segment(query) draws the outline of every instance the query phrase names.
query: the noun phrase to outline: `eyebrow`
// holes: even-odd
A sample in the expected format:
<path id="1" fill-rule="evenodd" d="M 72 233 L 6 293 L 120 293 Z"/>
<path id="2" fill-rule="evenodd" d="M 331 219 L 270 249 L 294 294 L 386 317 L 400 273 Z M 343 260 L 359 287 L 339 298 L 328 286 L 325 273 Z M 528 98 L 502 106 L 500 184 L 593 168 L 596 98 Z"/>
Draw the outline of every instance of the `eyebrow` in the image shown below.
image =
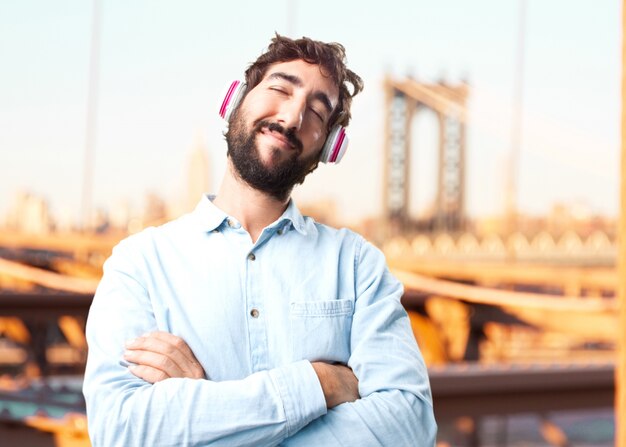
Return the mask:
<path id="1" fill-rule="evenodd" d="M 292 84 L 297 87 L 301 87 L 304 85 L 302 79 L 294 75 L 282 72 L 274 72 L 267 77 L 268 80 L 275 79 L 279 79 L 284 80 Z M 313 98 L 321 102 L 326 109 L 329 113 L 333 111 L 333 107 L 331 102 L 328 96 L 324 92 L 320 91 L 313 92 Z"/>

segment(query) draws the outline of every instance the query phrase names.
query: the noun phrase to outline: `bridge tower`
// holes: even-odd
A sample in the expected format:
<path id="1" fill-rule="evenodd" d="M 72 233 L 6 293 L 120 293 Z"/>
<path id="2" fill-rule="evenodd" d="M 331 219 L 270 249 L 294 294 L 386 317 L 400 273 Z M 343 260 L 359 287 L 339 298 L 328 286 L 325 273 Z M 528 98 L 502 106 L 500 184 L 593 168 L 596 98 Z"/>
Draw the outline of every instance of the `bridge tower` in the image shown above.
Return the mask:
<path id="1" fill-rule="evenodd" d="M 422 83 L 412 79 L 398 80 L 386 77 L 384 84 L 386 95 L 385 159 L 384 174 L 384 206 L 386 217 L 395 231 L 408 231 L 417 224 L 411 221 L 408 212 L 411 190 L 410 172 L 411 138 L 411 124 L 416 113 L 421 109 L 426 108 L 435 112 L 438 118 L 439 132 L 438 167 L 435 214 L 427 225 L 430 230 L 451 232 L 461 230 L 465 222 L 465 158 L 466 136 L 466 101 L 468 93 L 467 83 L 452 85 L 442 82 L 434 84 Z"/>

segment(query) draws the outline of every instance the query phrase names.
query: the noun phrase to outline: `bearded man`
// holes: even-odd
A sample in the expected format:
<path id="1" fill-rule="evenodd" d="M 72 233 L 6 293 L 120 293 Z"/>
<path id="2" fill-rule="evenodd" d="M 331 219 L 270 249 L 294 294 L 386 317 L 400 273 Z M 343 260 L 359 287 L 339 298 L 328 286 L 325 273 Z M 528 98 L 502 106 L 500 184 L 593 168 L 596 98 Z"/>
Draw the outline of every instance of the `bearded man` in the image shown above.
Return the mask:
<path id="1" fill-rule="evenodd" d="M 180 446 L 184 445 L 283 446 L 434 446 L 436 431 L 427 372 L 400 300 L 403 286 L 388 272 L 383 254 L 355 232 L 326 226 L 300 214 L 290 194 L 321 161 L 336 164 L 345 152 L 352 97 L 362 90 L 362 80 L 346 67 L 344 47 L 305 38 L 294 40 L 276 35 L 266 51 L 245 72 L 245 83 L 234 82 L 219 111 L 229 122 L 227 168 L 217 195 L 204 196 L 193 212 L 157 228 L 149 228 L 120 242 L 105 265 L 104 274 L 91 307 L 87 328 L 89 354 L 84 384 L 91 441 L 96 446 Z"/>

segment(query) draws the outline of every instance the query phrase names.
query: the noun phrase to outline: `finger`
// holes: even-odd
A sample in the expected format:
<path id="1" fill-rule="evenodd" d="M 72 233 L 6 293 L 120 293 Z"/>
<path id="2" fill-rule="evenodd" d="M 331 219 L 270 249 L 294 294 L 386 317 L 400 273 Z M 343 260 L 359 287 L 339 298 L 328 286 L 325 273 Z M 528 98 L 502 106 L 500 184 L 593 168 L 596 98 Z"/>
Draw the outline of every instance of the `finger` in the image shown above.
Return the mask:
<path id="1" fill-rule="evenodd" d="M 157 383 L 170 377 L 164 372 L 160 370 L 144 365 L 130 365 L 128 368 L 131 373 L 137 377 L 142 379 L 152 384 Z"/>
<path id="2" fill-rule="evenodd" d="M 169 377 L 184 377 L 183 370 L 179 367 L 177 363 L 167 356 L 157 352 L 142 350 L 126 350 L 124 354 L 124 359 L 138 365 L 148 366 L 164 372 Z"/>
<path id="3" fill-rule="evenodd" d="M 139 338 L 126 345 L 128 350 L 137 350 L 153 352 L 153 353 L 165 356 L 171 359 L 176 364 L 179 369 L 184 370 L 186 364 L 190 362 L 185 355 L 175 346 L 151 335 L 147 335 Z"/>
<path id="4" fill-rule="evenodd" d="M 170 357 L 174 359 L 182 370 L 188 373 L 187 377 L 196 378 L 205 378 L 205 373 L 203 368 L 185 341 L 181 338 L 167 332 L 157 331 L 146 335 L 141 338 L 145 339 L 149 346 L 161 346 L 159 352 L 167 353 Z"/>
<path id="5" fill-rule="evenodd" d="M 152 332 L 133 340 L 128 341 L 126 344 L 127 349 L 132 350 L 143 350 L 155 352 L 170 357 L 178 366 L 184 372 L 183 377 L 199 379 L 207 378 L 203 368 L 193 354 L 191 350 L 183 339 L 166 332 Z"/>
<path id="6" fill-rule="evenodd" d="M 170 333 L 162 331 L 158 331 L 148 334 L 151 338 L 153 337 L 175 347 L 176 348 L 185 355 L 189 362 L 193 362 L 198 363 L 198 361 L 186 342 L 181 338 Z"/>

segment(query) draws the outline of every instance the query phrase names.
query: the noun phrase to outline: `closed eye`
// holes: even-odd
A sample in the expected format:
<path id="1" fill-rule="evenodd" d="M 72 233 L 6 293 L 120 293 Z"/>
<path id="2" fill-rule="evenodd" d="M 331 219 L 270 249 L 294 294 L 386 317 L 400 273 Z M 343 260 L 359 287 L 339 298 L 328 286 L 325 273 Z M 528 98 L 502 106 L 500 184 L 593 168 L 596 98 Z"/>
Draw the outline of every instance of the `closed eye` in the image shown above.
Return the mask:
<path id="1" fill-rule="evenodd" d="M 269 86 L 269 90 L 271 90 L 278 93 L 285 95 L 289 94 L 288 93 L 284 88 L 275 86 L 271 86 L 270 88 Z"/>
<path id="2" fill-rule="evenodd" d="M 315 109 L 311 107 L 309 109 L 322 123 L 324 122 L 324 118 L 322 114 Z"/>

